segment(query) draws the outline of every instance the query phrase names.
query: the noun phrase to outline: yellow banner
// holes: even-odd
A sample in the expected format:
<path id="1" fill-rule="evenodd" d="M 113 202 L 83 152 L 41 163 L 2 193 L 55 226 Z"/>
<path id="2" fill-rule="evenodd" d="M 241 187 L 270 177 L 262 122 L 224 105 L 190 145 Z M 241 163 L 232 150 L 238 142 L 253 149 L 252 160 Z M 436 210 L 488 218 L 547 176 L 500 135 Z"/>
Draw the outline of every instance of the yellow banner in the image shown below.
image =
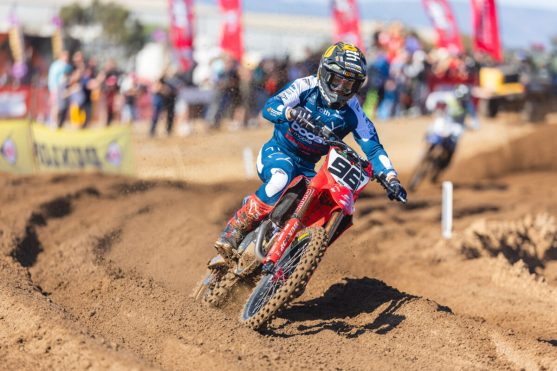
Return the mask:
<path id="1" fill-rule="evenodd" d="M 29 124 L 21 121 L 6 122 L 2 121 L 0 124 L 0 171 L 5 172 L 20 173 L 20 174 L 33 172 L 34 166 Z"/>
<path id="2" fill-rule="evenodd" d="M 38 124 L 32 126 L 35 153 L 39 169 L 45 171 L 58 171 L 87 170 L 132 175 L 134 171 L 134 165 L 133 152 L 131 146 L 131 127 L 114 126 L 106 128 L 95 128 L 76 131 L 60 130 L 53 130 Z"/>

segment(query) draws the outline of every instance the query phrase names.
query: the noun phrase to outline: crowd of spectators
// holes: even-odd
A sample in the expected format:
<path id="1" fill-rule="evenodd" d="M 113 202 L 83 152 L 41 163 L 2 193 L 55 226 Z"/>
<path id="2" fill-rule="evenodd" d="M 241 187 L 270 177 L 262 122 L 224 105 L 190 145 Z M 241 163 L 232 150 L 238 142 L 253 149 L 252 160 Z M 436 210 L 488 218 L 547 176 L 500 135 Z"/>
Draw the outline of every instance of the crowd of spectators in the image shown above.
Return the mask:
<path id="1" fill-rule="evenodd" d="M 372 44 L 367 54 L 368 60 L 368 81 L 360 95 L 366 113 L 370 116 L 385 120 L 395 116 L 426 114 L 425 101 L 429 93 L 435 90 L 446 89 L 461 83 L 472 85 L 478 84 L 479 68 L 484 62 L 478 54 L 475 59 L 470 55 L 463 53 L 451 52 L 446 49 L 432 48 L 426 45 L 415 32 L 405 31 L 401 24 L 395 22 L 387 28 L 380 28 L 373 33 Z"/>
<path id="2" fill-rule="evenodd" d="M 464 54 L 452 54 L 445 50 L 427 48 L 415 33 L 405 31 L 400 24 L 395 23 L 389 27 L 376 31 L 373 36 L 373 42 L 366 52 L 368 65 L 368 80 L 359 93 L 359 98 L 369 116 L 385 120 L 400 115 L 417 115 L 425 113 L 425 101 L 429 92 L 463 83 L 472 85 L 477 83 L 480 64 L 479 57 L 475 58 Z M 288 82 L 300 77 L 316 73 L 322 50 L 307 50 L 305 59 L 298 62 L 292 62 L 287 58 L 264 58 L 254 67 L 234 61 L 230 56 L 224 55 L 211 61 L 212 75 L 209 86 L 215 93 L 205 116 L 210 127 L 219 128 L 224 117 L 230 119 L 233 127 L 249 127 L 257 124 L 260 112 L 267 98 L 274 94 Z"/>
<path id="3" fill-rule="evenodd" d="M 264 58 L 260 60 L 241 63 L 227 54 L 221 54 L 211 59 L 208 66 L 200 66 L 210 71 L 202 81 L 194 80 L 195 70 L 182 75 L 168 69 L 157 81 L 142 84 L 133 73 L 123 73 L 111 59 L 99 67 L 95 58 L 86 59 L 79 50 L 71 55 L 64 51 L 52 64 L 49 71 L 48 82 L 52 106 L 51 122 L 60 128 L 67 120 L 84 128 L 89 126 L 92 118 L 109 126 L 115 119 L 121 122 L 129 123 L 141 118 L 150 121 L 150 135 L 155 137 L 158 123 L 162 116 L 166 118 L 166 132 L 169 136 L 173 131 L 175 121 L 180 121 L 180 127 L 188 127 L 195 118 L 201 118 L 208 130 L 217 130 L 225 123 L 232 129 L 254 127 L 260 124 L 260 113 L 266 100 L 291 80 L 317 72 L 322 50 L 307 50 L 302 61 L 291 61 L 288 56 L 281 58 Z M 417 116 L 427 113 L 425 102 L 431 91 L 448 89 L 458 84 L 478 85 L 480 67 L 494 64 L 486 55 L 451 52 L 445 49 L 434 48 L 426 43 L 414 32 L 406 30 L 401 24 L 396 22 L 373 32 L 371 45 L 366 47 L 368 78 L 358 96 L 366 114 L 371 118 L 383 120 L 401 116 Z M 523 56 L 513 62 L 526 68 L 533 65 L 531 60 Z M 138 103 L 141 97 L 149 97 L 141 102 L 150 102 L 150 110 L 138 109 Z M 138 113 L 149 111 L 148 116 Z"/>
<path id="4" fill-rule="evenodd" d="M 255 65 L 241 64 L 234 60 L 231 56 L 224 54 L 211 62 L 211 78 L 207 81 L 209 88 L 214 90 L 213 98 L 209 105 L 205 117 L 210 127 L 216 129 L 220 127 L 224 118 L 230 119 L 233 128 L 258 126 L 259 120 L 259 115 L 267 99 L 290 81 L 300 77 L 314 73 L 317 69 L 321 53 L 307 50 L 307 57 L 302 61 L 292 63 L 288 57 L 282 58 L 264 58 Z"/>
<path id="5" fill-rule="evenodd" d="M 110 126 L 115 119 L 121 105 L 122 109 L 122 120 L 131 122 L 135 116 L 135 98 L 137 94 L 137 85 L 132 74 L 125 75 L 118 68 L 116 62 L 110 58 L 104 65 L 99 67 L 96 58 L 85 58 L 83 53 L 78 50 L 71 54 L 63 50 L 58 57 L 51 65 L 48 72 L 48 88 L 50 96 L 50 106 L 51 110 L 49 121 L 52 126 L 63 127 L 68 121 L 73 124 L 82 128 L 88 127 L 94 117 L 98 118 L 102 117 L 106 126 Z M 122 95 L 124 104 L 117 106 L 117 99 Z M 101 101 L 103 104 L 94 104 Z"/>

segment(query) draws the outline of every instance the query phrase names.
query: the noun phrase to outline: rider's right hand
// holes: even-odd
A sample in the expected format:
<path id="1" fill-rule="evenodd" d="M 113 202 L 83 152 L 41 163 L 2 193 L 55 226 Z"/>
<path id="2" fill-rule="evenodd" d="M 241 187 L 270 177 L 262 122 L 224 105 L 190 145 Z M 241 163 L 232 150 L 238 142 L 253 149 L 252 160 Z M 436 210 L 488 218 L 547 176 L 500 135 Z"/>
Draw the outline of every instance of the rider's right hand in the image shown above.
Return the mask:
<path id="1" fill-rule="evenodd" d="M 295 107 L 287 110 L 286 114 L 286 118 L 290 121 L 295 121 L 299 123 L 303 126 L 308 123 L 312 124 L 313 123 L 313 119 L 310 111 L 302 107 Z"/>

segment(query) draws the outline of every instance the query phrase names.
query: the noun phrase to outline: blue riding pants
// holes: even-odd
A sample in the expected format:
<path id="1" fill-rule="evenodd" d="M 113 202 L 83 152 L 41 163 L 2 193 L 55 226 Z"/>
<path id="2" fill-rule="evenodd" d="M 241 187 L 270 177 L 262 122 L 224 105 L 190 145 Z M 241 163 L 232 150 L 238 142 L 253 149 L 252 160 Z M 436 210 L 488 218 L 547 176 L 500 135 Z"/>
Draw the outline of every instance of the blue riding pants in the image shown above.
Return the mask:
<path id="1" fill-rule="evenodd" d="M 298 175 L 303 175 L 311 178 L 316 175 L 314 168 L 315 164 L 309 161 L 302 159 L 282 148 L 272 139 L 262 147 L 257 159 L 257 168 L 258 174 L 263 183 L 256 192 L 256 196 L 264 203 L 270 205 L 274 205 L 279 199 L 281 195 L 290 182 Z"/>

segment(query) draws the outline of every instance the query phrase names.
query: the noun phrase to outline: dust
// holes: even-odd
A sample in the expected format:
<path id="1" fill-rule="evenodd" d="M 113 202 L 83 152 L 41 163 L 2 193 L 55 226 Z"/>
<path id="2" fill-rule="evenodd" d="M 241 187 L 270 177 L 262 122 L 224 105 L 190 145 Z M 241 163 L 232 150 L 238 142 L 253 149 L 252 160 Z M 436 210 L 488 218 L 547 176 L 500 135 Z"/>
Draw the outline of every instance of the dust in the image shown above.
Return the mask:
<path id="1" fill-rule="evenodd" d="M 511 265 L 500 253 L 491 263 L 491 271 L 492 273 L 491 280 L 496 286 L 509 289 L 520 292 L 523 295 L 536 298 L 543 301 L 550 301 L 557 305 L 557 289 L 550 286 L 544 277 L 529 272 L 528 268 L 524 262 L 520 260 Z"/>
<path id="2" fill-rule="evenodd" d="M 492 256 L 503 255 L 511 264 L 522 260 L 531 272 L 544 267 L 544 263 L 555 258 L 555 253 L 557 249 L 557 228 L 554 217 L 546 213 L 528 215 L 520 219 L 512 221 L 490 221 L 483 219 L 473 223 L 465 232 L 452 243 L 468 258 L 475 258 L 486 255 Z"/>
<path id="3" fill-rule="evenodd" d="M 557 125 L 547 125 L 536 128 L 531 134 L 515 138 L 510 138 L 499 146 L 495 148 L 484 145 L 484 139 L 476 139 L 475 147 L 478 151 L 474 154 L 467 157 L 459 156 L 458 150 L 456 156 L 456 163 L 448 169 L 446 177 L 454 180 L 465 181 L 489 178 L 494 179 L 509 174 L 521 172 L 538 170 L 553 171 L 557 170 L 557 152 L 554 148 L 555 138 L 557 138 Z M 494 135 L 505 137 L 504 129 Z"/>

